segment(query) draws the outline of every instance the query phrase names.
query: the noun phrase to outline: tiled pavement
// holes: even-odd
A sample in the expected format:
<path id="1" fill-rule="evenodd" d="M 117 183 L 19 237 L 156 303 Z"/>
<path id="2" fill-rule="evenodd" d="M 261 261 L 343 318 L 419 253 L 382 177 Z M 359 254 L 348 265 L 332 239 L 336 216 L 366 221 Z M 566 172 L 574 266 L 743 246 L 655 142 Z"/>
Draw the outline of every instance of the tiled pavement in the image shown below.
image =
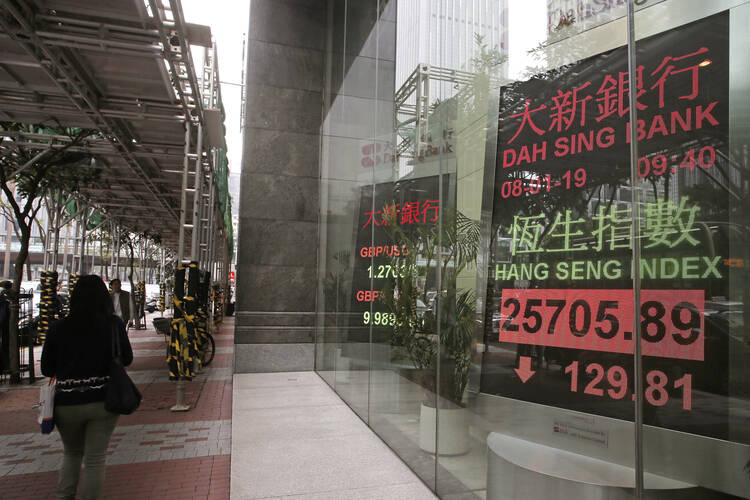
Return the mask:
<path id="1" fill-rule="evenodd" d="M 132 415 L 120 417 L 110 444 L 103 499 L 229 499 L 231 437 L 233 318 L 226 318 L 220 329 L 214 332 L 216 355 L 210 366 L 191 382 L 186 383 L 186 401 L 192 406 L 189 412 L 173 413 L 168 410 L 174 403 L 175 384 L 168 380 L 165 358 L 165 339 L 153 330 L 151 319 L 159 313 L 148 317 L 149 330 L 129 331 L 135 359 L 128 371 L 144 396 L 141 407 Z M 38 383 L 33 385 L 10 386 L 0 383 L 0 497 L 4 499 L 38 499 L 53 498 L 62 451 L 59 434 L 41 435 L 36 420 L 37 411 L 31 407 L 38 399 Z"/>
<path id="2" fill-rule="evenodd" d="M 232 439 L 232 500 L 436 500 L 435 496 L 406 465 L 342 400 L 315 372 L 284 372 L 236 374 L 234 378 L 233 432 Z"/>

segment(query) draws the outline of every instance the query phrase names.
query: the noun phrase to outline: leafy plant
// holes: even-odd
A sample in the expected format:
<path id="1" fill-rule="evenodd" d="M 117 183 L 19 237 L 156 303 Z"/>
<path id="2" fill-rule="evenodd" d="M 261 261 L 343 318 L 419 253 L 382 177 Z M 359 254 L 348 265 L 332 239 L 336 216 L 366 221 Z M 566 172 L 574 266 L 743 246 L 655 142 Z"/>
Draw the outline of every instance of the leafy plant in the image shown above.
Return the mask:
<path id="1" fill-rule="evenodd" d="M 323 289 L 325 300 L 325 310 L 328 312 L 340 311 L 343 304 L 346 304 L 350 288 L 351 281 L 350 274 L 350 252 L 345 251 L 340 251 L 333 255 L 333 262 L 331 268 L 324 280 Z"/>
<path id="2" fill-rule="evenodd" d="M 383 226 L 393 242 L 408 251 L 390 257 L 391 267 L 396 270 L 396 277 L 385 285 L 381 299 L 395 319 L 391 336 L 391 345 L 403 347 L 415 368 L 422 370 L 425 375 L 420 382 L 425 389 L 432 391 L 453 404 L 461 406 L 470 366 L 476 309 L 476 299 L 473 290 L 458 290 L 456 280 L 464 269 L 475 264 L 480 236 L 479 224 L 455 210 L 443 208 L 441 221 L 433 225 L 406 228 L 397 224 L 394 215 Z M 432 268 L 439 276 L 439 290 L 435 298 L 437 315 L 429 311 L 420 316 L 417 305 L 417 298 L 426 301 L 427 289 L 419 286 L 420 281 L 425 281 Z M 441 376 L 439 382 L 432 372 L 436 370 L 438 361 L 441 367 Z M 418 265 L 418 258 L 425 261 L 425 265 Z"/>

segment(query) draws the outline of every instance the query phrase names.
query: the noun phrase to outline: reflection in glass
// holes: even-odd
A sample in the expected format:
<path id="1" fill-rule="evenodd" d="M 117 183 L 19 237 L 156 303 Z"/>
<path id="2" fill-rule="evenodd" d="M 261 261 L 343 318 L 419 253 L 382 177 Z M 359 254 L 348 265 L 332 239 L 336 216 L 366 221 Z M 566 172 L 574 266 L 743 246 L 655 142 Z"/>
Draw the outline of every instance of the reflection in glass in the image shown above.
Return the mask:
<path id="1" fill-rule="evenodd" d="M 643 377 L 645 498 L 748 498 L 748 335 L 744 327 L 747 251 L 744 198 L 750 116 L 743 54 L 750 52 L 744 27 L 750 23 L 746 1 L 639 1 L 636 22 L 637 73 L 630 83 L 624 3 L 574 0 L 424 0 L 363 2 L 330 0 L 327 89 L 321 152 L 321 238 L 316 369 L 336 391 L 431 488 L 444 498 L 586 498 L 588 494 L 632 499 L 635 481 L 635 379 Z M 641 276 L 642 373 L 634 373 L 634 274 Z M 637 92 L 638 183 L 631 185 L 629 91 Z M 633 265 L 633 245 L 641 249 L 641 261 Z M 631 232 L 635 223 L 641 236 L 634 243 Z"/>

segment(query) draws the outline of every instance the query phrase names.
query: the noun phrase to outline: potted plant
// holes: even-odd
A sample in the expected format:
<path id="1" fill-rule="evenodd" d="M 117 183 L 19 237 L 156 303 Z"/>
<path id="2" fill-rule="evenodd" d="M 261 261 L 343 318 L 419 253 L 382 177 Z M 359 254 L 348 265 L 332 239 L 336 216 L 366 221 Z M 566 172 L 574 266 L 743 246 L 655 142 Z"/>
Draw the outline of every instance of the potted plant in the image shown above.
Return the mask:
<path id="1" fill-rule="evenodd" d="M 457 285 L 457 278 L 467 267 L 475 264 L 480 234 L 479 224 L 455 210 L 444 208 L 441 223 L 414 228 L 398 225 L 395 219 L 387 220 L 384 226 L 389 236 L 395 244 L 405 247 L 408 251 L 390 257 L 390 263 L 395 272 L 395 278 L 386 282 L 381 299 L 394 318 L 390 345 L 402 348 L 414 367 L 414 381 L 422 387 L 425 395 L 420 412 L 420 447 L 426 451 L 435 453 L 436 420 L 440 421 L 440 454 L 458 454 L 468 452 L 468 430 L 464 397 L 470 365 L 476 314 L 476 300 L 473 290 L 461 290 Z M 434 297 L 431 310 L 421 312 L 417 300 L 427 303 L 428 287 L 420 285 L 431 271 L 439 277 L 438 290 Z M 438 409 L 441 417 L 436 419 Z"/>

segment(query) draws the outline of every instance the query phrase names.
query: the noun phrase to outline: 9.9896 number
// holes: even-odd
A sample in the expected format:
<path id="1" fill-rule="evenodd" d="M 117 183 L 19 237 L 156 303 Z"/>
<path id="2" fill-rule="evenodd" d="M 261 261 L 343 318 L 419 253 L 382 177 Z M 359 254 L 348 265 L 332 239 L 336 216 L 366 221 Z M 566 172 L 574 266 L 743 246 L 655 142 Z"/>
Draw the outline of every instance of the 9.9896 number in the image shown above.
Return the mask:
<path id="1" fill-rule="evenodd" d="M 366 325 L 391 326 L 395 326 L 395 314 L 391 313 L 383 312 L 377 312 L 371 313 L 368 311 L 363 312 L 363 324 Z"/>

